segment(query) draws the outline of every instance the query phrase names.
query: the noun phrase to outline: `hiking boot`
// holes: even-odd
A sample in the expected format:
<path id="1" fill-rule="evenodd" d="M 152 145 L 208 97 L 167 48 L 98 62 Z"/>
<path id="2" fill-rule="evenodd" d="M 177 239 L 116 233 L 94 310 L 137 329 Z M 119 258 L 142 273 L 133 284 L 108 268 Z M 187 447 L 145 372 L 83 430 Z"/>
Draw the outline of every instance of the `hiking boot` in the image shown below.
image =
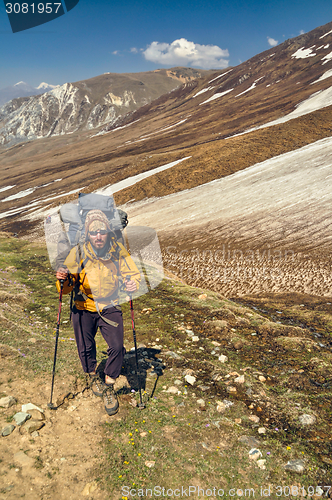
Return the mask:
<path id="1" fill-rule="evenodd" d="M 105 409 L 108 415 L 113 415 L 118 411 L 119 405 L 117 397 L 113 385 L 107 385 L 103 393 L 103 400 L 105 407 Z"/>
<path id="2" fill-rule="evenodd" d="M 90 387 L 94 395 L 101 397 L 103 396 L 103 392 L 105 388 L 105 384 L 104 383 L 101 379 L 98 374 L 94 375 L 90 375 Z"/>

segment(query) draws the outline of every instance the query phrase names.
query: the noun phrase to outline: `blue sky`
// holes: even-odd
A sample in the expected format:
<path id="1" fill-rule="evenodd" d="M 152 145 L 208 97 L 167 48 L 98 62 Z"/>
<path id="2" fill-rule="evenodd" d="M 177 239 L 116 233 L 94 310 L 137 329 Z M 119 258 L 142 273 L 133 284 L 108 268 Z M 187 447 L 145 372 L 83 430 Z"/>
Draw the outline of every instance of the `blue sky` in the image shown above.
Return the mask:
<path id="1" fill-rule="evenodd" d="M 61 17 L 39 27 L 13 34 L 5 10 L 4 3 L 0 2 L 0 89 L 22 81 L 37 87 L 43 81 L 54 85 L 86 79 L 107 72 L 123 73 L 145 71 L 180 65 L 193 67 L 216 68 L 234 66 L 279 43 L 332 21 L 332 5 L 330 0 L 318 0 L 314 2 L 307 0 L 276 0 L 272 2 L 257 0 L 250 2 L 235 0 L 231 2 L 195 0 L 166 0 L 162 2 L 147 0 L 81 0 L 75 8 Z"/>

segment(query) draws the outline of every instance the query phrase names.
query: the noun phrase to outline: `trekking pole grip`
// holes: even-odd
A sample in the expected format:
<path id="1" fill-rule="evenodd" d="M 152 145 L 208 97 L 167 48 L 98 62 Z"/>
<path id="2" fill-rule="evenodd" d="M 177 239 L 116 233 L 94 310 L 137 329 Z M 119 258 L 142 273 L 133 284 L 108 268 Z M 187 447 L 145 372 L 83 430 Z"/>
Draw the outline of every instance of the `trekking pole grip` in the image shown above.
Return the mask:
<path id="1" fill-rule="evenodd" d="M 126 283 L 127 282 L 131 281 L 131 277 L 130 276 L 126 276 L 125 279 Z M 127 290 L 126 290 L 130 298 L 130 302 L 132 299 L 132 292 L 130 292 Z"/>

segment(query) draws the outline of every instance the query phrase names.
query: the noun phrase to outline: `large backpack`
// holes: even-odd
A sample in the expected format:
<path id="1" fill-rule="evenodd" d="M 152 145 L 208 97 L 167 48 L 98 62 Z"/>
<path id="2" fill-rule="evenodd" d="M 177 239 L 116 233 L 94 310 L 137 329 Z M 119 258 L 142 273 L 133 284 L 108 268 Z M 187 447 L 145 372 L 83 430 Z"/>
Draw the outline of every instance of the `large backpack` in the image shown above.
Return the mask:
<path id="1" fill-rule="evenodd" d="M 63 205 L 60 209 L 60 219 L 65 224 L 69 224 L 68 229 L 61 234 L 58 243 L 56 265 L 57 268 L 61 267 L 65 260 L 71 249 L 79 243 L 83 243 L 85 239 L 85 221 L 87 213 L 91 210 L 98 209 L 102 211 L 107 217 L 111 228 L 117 239 L 123 242 L 122 231 L 128 224 L 128 218 L 127 213 L 122 210 L 115 207 L 114 201 L 113 197 L 91 193 L 87 194 L 81 192 L 79 195 L 78 204 L 70 203 Z"/>

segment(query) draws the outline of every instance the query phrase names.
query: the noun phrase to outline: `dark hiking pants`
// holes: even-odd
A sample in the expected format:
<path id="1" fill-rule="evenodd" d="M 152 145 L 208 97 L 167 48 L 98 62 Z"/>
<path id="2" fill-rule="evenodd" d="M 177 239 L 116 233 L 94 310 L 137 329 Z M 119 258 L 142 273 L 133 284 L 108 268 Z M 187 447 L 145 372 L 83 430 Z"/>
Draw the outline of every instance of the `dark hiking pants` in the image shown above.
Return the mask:
<path id="1" fill-rule="evenodd" d="M 99 326 L 102 335 L 108 346 L 107 353 L 108 357 L 104 371 L 105 374 L 112 378 L 116 379 L 120 374 L 123 362 L 124 355 L 126 351 L 123 345 L 123 324 L 122 311 L 112 307 L 103 310 L 101 314 L 106 318 L 114 322 L 119 323 L 117 327 L 108 324 L 99 316 L 98 312 L 92 312 L 84 310 L 79 310 L 74 306 L 72 313 L 72 322 L 74 330 L 78 352 L 84 373 L 90 373 L 95 371 L 97 365 L 95 336 Z"/>

